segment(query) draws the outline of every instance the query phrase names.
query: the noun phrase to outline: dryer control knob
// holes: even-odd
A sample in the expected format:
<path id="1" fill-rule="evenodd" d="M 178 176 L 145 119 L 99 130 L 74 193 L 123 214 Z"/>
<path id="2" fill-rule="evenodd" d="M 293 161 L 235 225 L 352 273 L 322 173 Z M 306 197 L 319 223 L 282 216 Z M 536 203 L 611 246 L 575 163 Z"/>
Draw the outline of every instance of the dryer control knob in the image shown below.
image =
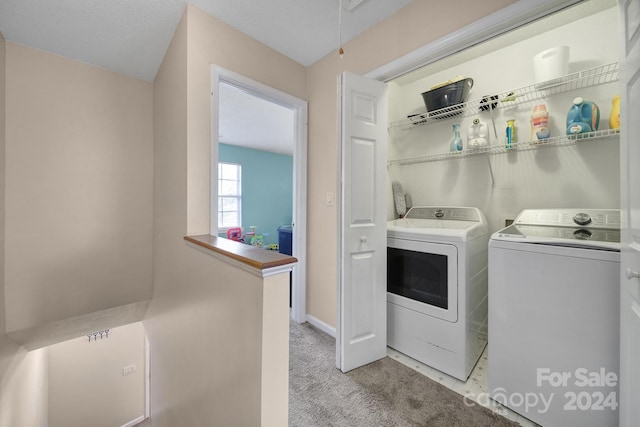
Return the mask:
<path id="1" fill-rule="evenodd" d="M 579 225 L 585 225 L 590 224 L 592 220 L 589 214 L 585 213 L 577 213 L 573 218 L 574 222 Z"/>
<path id="2" fill-rule="evenodd" d="M 444 211 L 441 209 L 437 209 L 435 212 L 435 216 L 436 218 L 440 218 L 444 217 Z"/>

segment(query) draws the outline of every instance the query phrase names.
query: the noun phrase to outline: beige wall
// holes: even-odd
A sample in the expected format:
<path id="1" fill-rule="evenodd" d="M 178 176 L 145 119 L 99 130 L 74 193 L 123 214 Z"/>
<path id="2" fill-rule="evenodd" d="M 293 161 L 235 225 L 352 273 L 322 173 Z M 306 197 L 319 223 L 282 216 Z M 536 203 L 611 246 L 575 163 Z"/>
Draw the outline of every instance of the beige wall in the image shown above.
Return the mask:
<path id="1" fill-rule="evenodd" d="M 193 6 L 189 6 L 188 45 L 187 59 L 188 63 L 187 77 L 188 91 L 188 150 L 187 154 L 188 170 L 188 232 L 197 234 L 209 233 L 210 180 L 211 108 L 211 64 L 215 65 L 239 74 L 302 99 L 306 99 L 306 71 L 303 66 L 268 48 L 259 42 L 225 24 Z"/>
<path id="2" fill-rule="evenodd" d="M 7 42 L 6 93 L 5 301 L 7 332 L 18 331 L 77 316 L 149 299 L 152 289 L 152 180 L 153 142 L 152 111 L 153 93 L 151 84 L 51 54 Z"/>
<path id="3" fill-rule="evenodd" d="M 0 427 L 26 426 L 43 427 L 47 425 L 46 349 L 30 353 L 11 341 L 5 333 L 5 303 L 4 280 L 4 244 L 0 244 Z M 6 81 L 5 77 L 6 61 L 6 42 L 0 33 L 0 225 L 0 242 L 4 242 L 5 170 L 5 105 Z"/>
<path id="4" fill-rule="evenodd" d="M 47 360 L 48 352 L 46 348 L 36 350 L 28 352 L 21 347 L 12 357 L 7 370 L 3 373 L 0 396 L 0 427 L 7 427 L 25 426 L 32 427 L 47 427 L 48 402 L 47 385 L 48 377 Z"/>
<path id="5" fill-rule="evenodd" d="M 305 68 L 189 5 L 180 23 L 154 82 L 154 296 L 144 322 L 151 345 L 152 393 L 152 421 L 154 426 L 197 425 L 259 425 L 265 416 L 261 408 L 263 292 L 261 279 L 186 245 L 182 238 L 186 233 L 209 233 L 210 132 L 211 122 L 211 64 L 215 64 L 302 98 L 305 90 Z M 287 349 L 283 345 L 276 353 L 286 360 Z M 285 398 L 287 390 L 274 392 Z"/>
<path id="6" fill-rule="evenodd" d="M 338 140 L 336 84 L 338 75 L 343 71 L 350 71 L 360 74 L 364 74 L 500 9 L 514 2 L 514 0 L 497 0 L 489 2 L 481 2 L 474 0 L 454 0 L 443 2 L 422 0 L 412 3 L 344 46 L 345 54 L 341 60 L 336 51 L 309 67 L 307 77 L 308 84 L 307 99 L 309 103 L 308 194 L 307 295 L 307 310 L 309 314 L 334 327 L 336 323 L 337 287 L 337 223 L 339 203 L 330 207 L 325 205 L 324 195 L 328 192 L 337 193 L 339 188 Z"/>
<path id="7" fill-rule="evenodd" d="M 95 427 L 114 427 L 121 426 L 144 415 L 145 405 L 145 335 L 143 325 L 139 322 L 121 327 L 111 329 L 108 338 L 104 337 L 89 342 L 86 336 L 71 340 L 48 347 L 48 392 L 49 400 L 48 427 L 90 426 Z M 135 365 L 136 371 L 128 375 L 123 376 L 123 367 Z"/>

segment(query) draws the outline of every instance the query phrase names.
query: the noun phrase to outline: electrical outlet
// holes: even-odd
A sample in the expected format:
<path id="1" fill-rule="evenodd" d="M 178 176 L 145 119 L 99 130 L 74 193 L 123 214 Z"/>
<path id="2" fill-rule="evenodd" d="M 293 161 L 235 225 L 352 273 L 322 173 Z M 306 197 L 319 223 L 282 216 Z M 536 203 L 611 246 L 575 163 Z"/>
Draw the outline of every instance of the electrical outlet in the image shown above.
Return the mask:
<path id="1" fill-rule="evenodd" d="M 122 375 L 125 376 L 132 374 L 136 372 L 137 368 L 136 364 L 133 364 L 122 368 Z"/>

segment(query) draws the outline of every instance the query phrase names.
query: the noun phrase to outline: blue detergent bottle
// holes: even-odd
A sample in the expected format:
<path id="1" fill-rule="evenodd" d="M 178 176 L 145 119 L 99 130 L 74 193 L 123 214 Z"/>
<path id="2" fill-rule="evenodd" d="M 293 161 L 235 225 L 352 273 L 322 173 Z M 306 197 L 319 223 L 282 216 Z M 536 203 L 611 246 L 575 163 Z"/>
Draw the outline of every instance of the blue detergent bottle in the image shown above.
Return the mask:
<path id="1" fill-rule="evenodd" d="M 572 135 L 596 131 L 599 127 L 600 113 L 598 106 L 594 102 L 586 101 L 581 97 L 578 97 L 573 100 L 573 104 L 570 109 L 567 115 L 567 122 L 566 135 Z"/>

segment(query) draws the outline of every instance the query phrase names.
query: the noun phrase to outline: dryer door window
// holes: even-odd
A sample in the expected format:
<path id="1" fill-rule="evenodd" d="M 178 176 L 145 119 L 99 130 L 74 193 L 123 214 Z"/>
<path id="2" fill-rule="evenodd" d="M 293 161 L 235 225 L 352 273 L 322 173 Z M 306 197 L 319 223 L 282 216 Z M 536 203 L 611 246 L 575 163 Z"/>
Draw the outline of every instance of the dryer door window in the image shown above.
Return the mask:
<path id="1" fill-rule="evenodd" d="M 448 298 L 447 256 L 445 255 L 420 252 L 394 248 L 388 248 L 388 257 L 387 284 L 389 292 L 444 309 L 448 308 L 449 303 Z"/>
<path id="2" fill-rule="evenodd" d="M 457 321 L 457 250 L 455 246 L 451 245 L 401 240 L 389 238 L 387 248 L 387 281 L 388 301 L 392 302 L 407 308 L 453 322 Z"/>

